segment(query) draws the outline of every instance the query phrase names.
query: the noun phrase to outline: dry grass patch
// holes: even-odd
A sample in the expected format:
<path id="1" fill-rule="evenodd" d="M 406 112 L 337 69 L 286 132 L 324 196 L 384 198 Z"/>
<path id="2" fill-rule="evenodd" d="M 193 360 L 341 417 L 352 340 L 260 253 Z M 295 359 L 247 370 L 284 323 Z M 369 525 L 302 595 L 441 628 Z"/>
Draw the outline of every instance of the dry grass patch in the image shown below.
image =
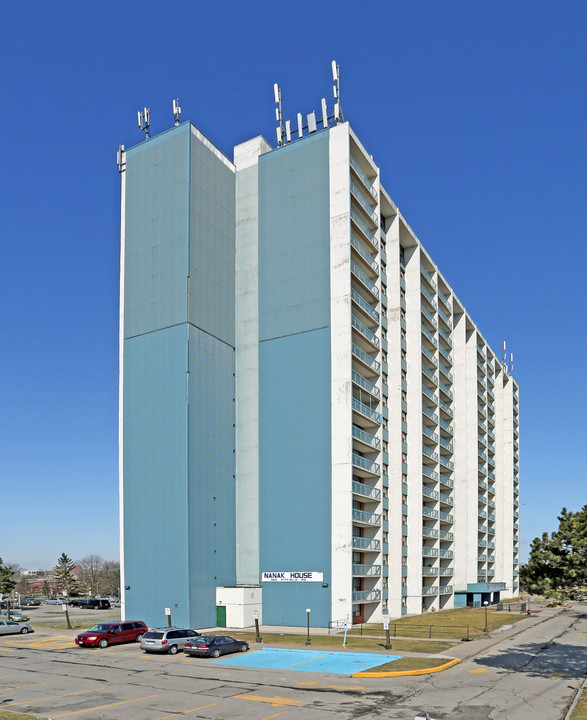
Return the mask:
<path id="1" fill-rule="evenodd" d="M 570 720 L 587 720 L 587 689 L 584 688 L 581 694 L 581 696 L 571 715 Z"/>
<path id="2" fill-rule="evenodd" d="M 8 711 L 4 710 L 0 710 L 0 720 L 32 720 L 33 718 L 37 718 L 37 716 L 21 714 L 22 713 L 15 713 Z"/>
<path id="3" fill-rule="evenodd" d="M 386 663 L 376 667 L 370 668 L 368 672 L 394 672 L 420 670 L 435 668 L 449 661 L 435 657 L 411 658 L 402 658 L 398 660 Z"/>

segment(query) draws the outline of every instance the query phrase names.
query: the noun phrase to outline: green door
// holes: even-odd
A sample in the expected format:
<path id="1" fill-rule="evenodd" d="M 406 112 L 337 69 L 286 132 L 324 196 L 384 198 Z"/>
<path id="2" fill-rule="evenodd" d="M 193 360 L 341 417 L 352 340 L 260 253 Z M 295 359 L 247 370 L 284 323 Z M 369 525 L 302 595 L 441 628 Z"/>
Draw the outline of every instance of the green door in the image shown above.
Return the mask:
<path id="1" fill-rule="evenodd" d="M 216 606 L 216 627 L 226 627 L 226 606 Z"/>

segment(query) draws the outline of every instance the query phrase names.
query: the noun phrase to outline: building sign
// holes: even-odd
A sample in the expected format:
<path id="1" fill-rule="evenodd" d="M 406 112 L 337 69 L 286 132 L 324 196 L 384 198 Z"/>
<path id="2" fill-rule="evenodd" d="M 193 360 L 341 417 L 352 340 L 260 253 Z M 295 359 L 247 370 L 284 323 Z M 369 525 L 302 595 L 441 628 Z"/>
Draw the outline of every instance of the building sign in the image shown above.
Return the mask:
<path id="1" fill-rule="evenodd" d="M 506 589 L 506 584 L 504 583 L 489 583 L 488 586 L 489 591 L 493 591 L 504 590 Z"/>
<path id="2" fill-rule="evenodd" d="M 297 571 L 276 571 L 272 572 L 262 572 L 261 582 L 323 582 L 323 572 Z"/>

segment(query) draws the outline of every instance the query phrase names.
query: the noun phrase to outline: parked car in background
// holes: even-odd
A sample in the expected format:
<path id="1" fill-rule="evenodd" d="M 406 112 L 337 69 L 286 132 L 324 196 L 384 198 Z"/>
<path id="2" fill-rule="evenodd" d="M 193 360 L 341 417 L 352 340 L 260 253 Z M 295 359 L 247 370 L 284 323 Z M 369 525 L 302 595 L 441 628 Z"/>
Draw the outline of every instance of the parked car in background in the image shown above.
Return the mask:
<path id="1" fill-rule="evenodd" d="M 21 598 L 20 605 L 22 607 L 37 607 L 41 605 L 41 601 L 39 599 L 28 597 L 24 597 L 26 598 Z"/>
<path id="2" fill-rule="evenodd" d="M 145 623 L 141 621 L 127 621 L 123 622 L 116 622 L 100 623 L 95 625 L 87 631 L 77 635 L 75 641 L 77 645 L 81 646 L 105 648 L 112 644 L 128 642 L 140 641 L 148 629 Z"/>
<path id="3" fill-rule="evenodd" d="M 10 619 L 19 622 L 26 622 L 30 620 L 29 616 L 17 611 L 10 609 Z M 4 620 L 8 619 L 8 611 L 6 610 L 4 611 L 0 611 L 0 619 L 4 619 Z"/>
<path id="4" fill-rule="evenodd" d="M 140 648 L 146 652 L 158 652 L 171 654 L 175 654 L 182 649 L 184 644 L 200 635 L 199 632 L 189 629 L 163 627 L 151 629 L 145 633 L 141 641 Z"/>
<path id="5" fill-rule="evenodd" d="M 52 597 L 45 600 L 45 604 L 56 605 L 57 605 L 67 601 L 56 597 Z"/>
<path id="6" fill-rule="evenodd" d="M 78 607 L 84 609 L 110 609 L 111 605 L 109 600 L 101 598 L 76 598 L 69 601 L 69 605 L 74 607 Z"/>
<path id="7" fill-rule="evenodd" d="M 26 634 L 33 631 L 30 625 L 26 623 L 22 623 L 11 620 L 3 619 L 0 618 L 0 635 L 9 634 Z"/>
<path id="8" fill-rule="evenodd" d="M 228 636 L 202 635 L 184 645 L 184 652 L 189 655 L 194 656 L 203 656 L 216 658 L 223 654 L 235 652 L 246 652 L 249 648 L 249 644 L 244 641 L 240 641 Z"/>

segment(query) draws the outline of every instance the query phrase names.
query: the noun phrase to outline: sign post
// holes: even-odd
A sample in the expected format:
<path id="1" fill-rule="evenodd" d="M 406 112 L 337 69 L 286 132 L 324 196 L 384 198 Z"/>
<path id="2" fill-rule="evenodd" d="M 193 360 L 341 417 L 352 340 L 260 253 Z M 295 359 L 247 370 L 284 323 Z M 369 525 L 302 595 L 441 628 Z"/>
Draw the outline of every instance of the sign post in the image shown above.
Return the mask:
<path id="1" fill-rule="evenodd" d="M 385 610 L 382 615 L 383 627 L 386 632 L 386 642 L 385 649 L 388 650 L 393 649 L 390 641 L 389 620 L 389 614 L 387 610 Z"/>
<path id="2" fill-rule="evenodd" d="M 350 622 L 350 616 L 351 615 L 347 614 L 345 625 L 345 630 L 343 642 L 343 647 L 345 647 L 346 646 L 347 634 Z"/>
<path id="3" fill-rule="evenodd" d="M 310 646 L 311 645 L 310 634 L 310 617 L 311 609 L 307 607 L 306 611 L 307 615 L 307 636 L 306 643 L 305 641 L 306 646 Z"/>
<path id="4" fill-rule="evenodd" d="M 167 607 L 165 609 L 165 615 L 167 616 L 168 626 L 168 627 L 172 627 L 171 616 L 171 608 Z"/>
<path id="5" fill-rule="evenodd" d="M 72 625 L 71 625 L 68 611 L 68 607 L 66 603 L 62 603 L 62 609 L 64 612 L 66 620 L 67 625 L 67 629 L 71 630 L 72 629 Z"/>
<path id="6" fill-rule="evenodd" d="M 259 615 L 258 611 L 252 611 L 252 617 L 255 623 L 256 643 L 262 643 L 262 638 L 260 637 L 259 622 Z"/>

